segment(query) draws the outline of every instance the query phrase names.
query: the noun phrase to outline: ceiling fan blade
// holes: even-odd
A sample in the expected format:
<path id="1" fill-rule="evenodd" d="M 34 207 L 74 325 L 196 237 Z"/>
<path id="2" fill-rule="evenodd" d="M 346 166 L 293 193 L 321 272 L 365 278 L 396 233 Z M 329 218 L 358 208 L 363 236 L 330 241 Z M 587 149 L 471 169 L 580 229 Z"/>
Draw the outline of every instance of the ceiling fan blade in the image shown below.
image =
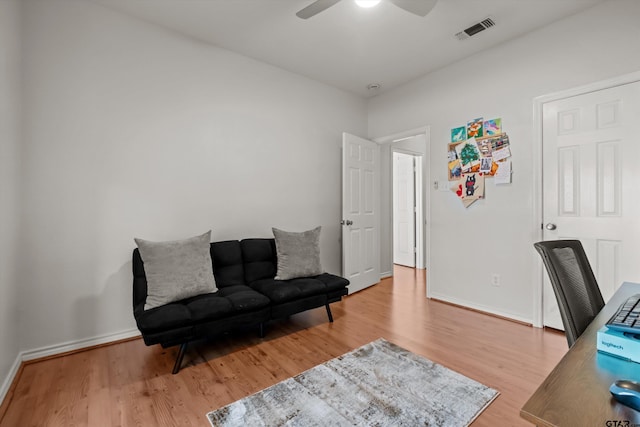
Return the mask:
<path id="1" fill-rule="evenodd" d="M 296 15 L 300 18 L 307 19 L 323 11 L 339 2 L 341 0 L 317 0 L 308 6 L 297 12 Z"/>
<path id="2" fill-rule="evenodd" d="M 391 0 L 389 1 L 398 7 L 416 15 L 423 17 L 427 15 L 433 8 L 437 2 L 437 0 Z"/>

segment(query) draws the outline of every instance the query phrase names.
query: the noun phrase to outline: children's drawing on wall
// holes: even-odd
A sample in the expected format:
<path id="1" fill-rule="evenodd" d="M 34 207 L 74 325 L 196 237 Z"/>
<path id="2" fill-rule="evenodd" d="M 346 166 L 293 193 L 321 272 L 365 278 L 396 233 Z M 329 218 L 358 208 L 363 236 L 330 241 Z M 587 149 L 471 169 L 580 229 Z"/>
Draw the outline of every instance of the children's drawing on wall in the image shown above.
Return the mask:
<path id="1" fill-rule="evenodd" d="M 477 166 L 479 170 L 480 159 L 481 155 L 475 140 L 475 138 L 471 138 L 456 146 L 455 149 L 461 166 L 462 172 L 472 171 L 472 168 Z"/>
<path id="2" fill-rule="evenodd" d="M 485 174 L 490 173 L 492 169 L 493 162 L 492 157 L 482 157 L 480 160 L 480 167 L 479 171 Z"/>
<path id="3" fill-rule="evenodd" d="M 501 118 L 494 118 L 496 119 L 491 119 L 484 122 L 484 136 L 492 136 L 497 135 L 502 133 Z"/>
<path id="4" fill-rule="evenodd" d="M 465 126 L 460 127 L 451 129 L 451 142 L 459 142 L 463 141 L 467 139 L 467 131 Z"/>
<path id="5" fill-rule="evenodd" d="M 511 159 L 512 154 L 508 135 L 502 131 L 502 118 L 497 118 L 486 120 L 479 118 L 467 122 L 467 126 L 456 127 L 451 129 L 451 141 L 448 145 L 448 179 L 453 182 L 450 188 L 460 199 L 466 208 L 477 200 L 484 198 L 485 178 L 495 178 L 494 184 L 507 184 L 511 183 L 512 166 Z"/>
<path id="6" fill-rule="evenodd" d="M 476 174 L 465 174 L 465 193 L 463 197 L 473 197 L 475 194 L 477 189 L 476 182 Z"/>
<path id="7" fill-rule="evenodd" d="M 465 184 L 464 180 L 460 177 L 450 188 L 450 190 L 456 194 L 457 196 L 462 202 L 465 208 L 472 204 L 474 201 L 470 200 L 466 200 L 466 201 L 462 198 L 465 191 L 465 187 L 464 189 Z"/>
<path id="8" fill-rule="evenodd" d="M 455 147 L 462 142 L 457 142 L 455 143 L 450 143 L 448 146 L 448 180 L 451 181 L 459 179 L 461 175 L 462 171 L 458 157 Z"/>
<path id="9" fill-rule="evenodd" d="M 485 177 L 483 173 L 477 172 L 479 173 L 468 173 L 462 174 L 462 181 L 464 181 L 464 192 L 462 196 L 463 201 L 466 200 L 476 200 L 484 198 L 484 189 Z"/>
<path id="10" fill-rule="evenodd" d="M 477 138 L 483 136 L 483 118 L 478 118 L 473 120 L 472 120 L 467 123 L 467 138 Z"/>
<path id="11" fill-rule="evenodd" d="M 482 172 L 477 172 L 475 173 L 463 173 L 458 181 L 451 188 L 462 201 L 465 207 L 467 207 L 477 200 L 484 198 L 485 176 Z"/>

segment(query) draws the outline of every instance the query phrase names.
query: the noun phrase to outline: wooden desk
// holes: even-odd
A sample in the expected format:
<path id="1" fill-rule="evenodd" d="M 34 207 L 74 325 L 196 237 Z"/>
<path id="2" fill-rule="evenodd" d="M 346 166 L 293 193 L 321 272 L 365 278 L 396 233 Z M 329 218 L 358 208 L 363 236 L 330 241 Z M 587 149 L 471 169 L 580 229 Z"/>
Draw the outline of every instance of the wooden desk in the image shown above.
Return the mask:
<path id="1" fill-rule="evenodd" d="M 619 403 L 612 398 L 608 388 L 617 379 L 629 379 L 640 381 L 640 364 L 626 361 L 596 351 L 596 333 L 615 312 L 619 306 L 628 296 L 640 292 L 640 284 L 624 282 L 611 299 L 554 369 L 525 404 L 520 412 L 521 417 L 539 426 L 627 426 L 640 425 L 640 413 Z M 611 422 L 616 420 L 624 421 L 619 424 Z"/>

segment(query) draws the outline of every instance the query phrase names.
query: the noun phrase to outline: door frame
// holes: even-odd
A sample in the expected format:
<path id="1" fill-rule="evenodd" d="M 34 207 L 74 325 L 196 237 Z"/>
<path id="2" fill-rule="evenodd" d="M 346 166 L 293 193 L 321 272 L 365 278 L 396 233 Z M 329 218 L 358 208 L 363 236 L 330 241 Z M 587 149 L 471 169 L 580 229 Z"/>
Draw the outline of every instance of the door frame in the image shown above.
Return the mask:
<path id="1" fill-rule="evenodd" d="M 640 72 L 635 72 L 595 82 L 537 97 L 533 99 L 533 142 L 532 146 L 533 152 L 533 205 L 534 213 L 532 227 L 532 234 L 538 242 L 543 238 L 543 183 L 543 164 L 542 160 L 543 136 L 543 105 L 547 103 L 602 90 L 640 81 Z M 532 322 L 534 327 L 543 328 L 543 287 L 544 271 L 542 261 L 535 251 L 530 250 L 534 268 L 532 277 L 533 303 L 533 317 Z"/>
<path id="2" fill-rule="evenodd" d="M 382 145 L 389 145 L 391 154 L 396 151 L 423 157 L 423 161 L 421 166 L 422 180 L 419 184 L 421 189 L 416 188 L 416 191 L 421 191 L 422 202 L 421 207 L 423 216 L 421 226 L 422 230 L 423 242 L 422 247 L 417 247 L 416 262 L 416 268 L 421 268 L 426 269 L 426 296 L 429 297 L 430 270 L 429 266 L 431 242 L 430 241 L 430 199 L 431 186 L 427 184 L 431 182 L 430 169 L 430 126 L 426 125 L 421 127 L 411 129 L 386 136 L 371 139 Z M 392 145 L 400 140 L 410 138 L 419 135 L 425 135 L 425 153 L 418 153 L 400 149 L 394 149 Z M 392 169 L 390 169 L 389 183 L 393 185 Z M 392 168 L 393 159 L 391 155 L 389 167 Z M 391 234 L 390 244 L 393 245 L 393 235 Z M 391 259 L 391 265 L 393 265 L 393 259 Z"/>

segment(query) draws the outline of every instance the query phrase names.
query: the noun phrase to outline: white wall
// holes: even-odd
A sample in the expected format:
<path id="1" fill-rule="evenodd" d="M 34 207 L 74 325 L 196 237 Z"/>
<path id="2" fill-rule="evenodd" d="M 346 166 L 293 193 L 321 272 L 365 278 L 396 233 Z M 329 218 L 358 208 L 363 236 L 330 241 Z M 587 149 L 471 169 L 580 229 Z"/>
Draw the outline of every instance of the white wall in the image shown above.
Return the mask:
<path id="1" fill-rule="evenodd" d="M 369 137 L 374 138 L 429 124 L 431 128 L 430 158 L 431 179 L 446 180 L 446 150 L 450 129 L 465 124 L 468 119 L 502 117 L 503 127 L 510 137 L 513 156 L 513 184 L 497 187 L 488 179 L 486 187 L 486 198 L 465 209 L 452 193 L 432 191 L 429 202 L 431 214 L 430 288 L 432 296 L 528 321 L 533 317 L 532 288 L 531 279 L 536 259 L 532 247 L 537 232 L 532 229 L 533 183 L 532 177 L 533 99 L 538 96 L 640 70 L 640 58 L 638 44 L 640 37 L 640 2 L 635 0 L 613 0 L 440 70 L 395 90 L 372 99 L 369 104 Z M 501 274 L 501 287 L 493 287 L 490 281 L 492 273 Z M 474 43 L 472 38 L 464 43 Z"/>
<path id="2" fill-rule="evenodd" d="M 9 374 L 17 359 L 19 351 L 18 311 L 17 313 L 18 299 L 16 276 L 17 248 L 17 240 L 19 224 L 19 181 L 20 143 L 20 22 L 21 18 L 19 0 L 0 1 L 0 179 L 0 403 L 9 385 L 5 378 L 9 379 Z"/>
<path id="3" fill-rule="evenodd" d="M 271 236 L 271 226 L 298 231 L 322 225 L 322 263 L 329 272 L 340 273 L 340 246 L 341 132 L 366 135 L 366 102 L 358 97 L 265 64 L 197 41 L 83 1 L 45 0 L 25 3 L 25 161 L 23 246 L 20 284 L 22 348 L 27 350 L 126 331 L 135 327 L 132 315 L 130 258 L 135 236 L 155 240 L 184 238 L 212 229 L 212 240 Z"/>

